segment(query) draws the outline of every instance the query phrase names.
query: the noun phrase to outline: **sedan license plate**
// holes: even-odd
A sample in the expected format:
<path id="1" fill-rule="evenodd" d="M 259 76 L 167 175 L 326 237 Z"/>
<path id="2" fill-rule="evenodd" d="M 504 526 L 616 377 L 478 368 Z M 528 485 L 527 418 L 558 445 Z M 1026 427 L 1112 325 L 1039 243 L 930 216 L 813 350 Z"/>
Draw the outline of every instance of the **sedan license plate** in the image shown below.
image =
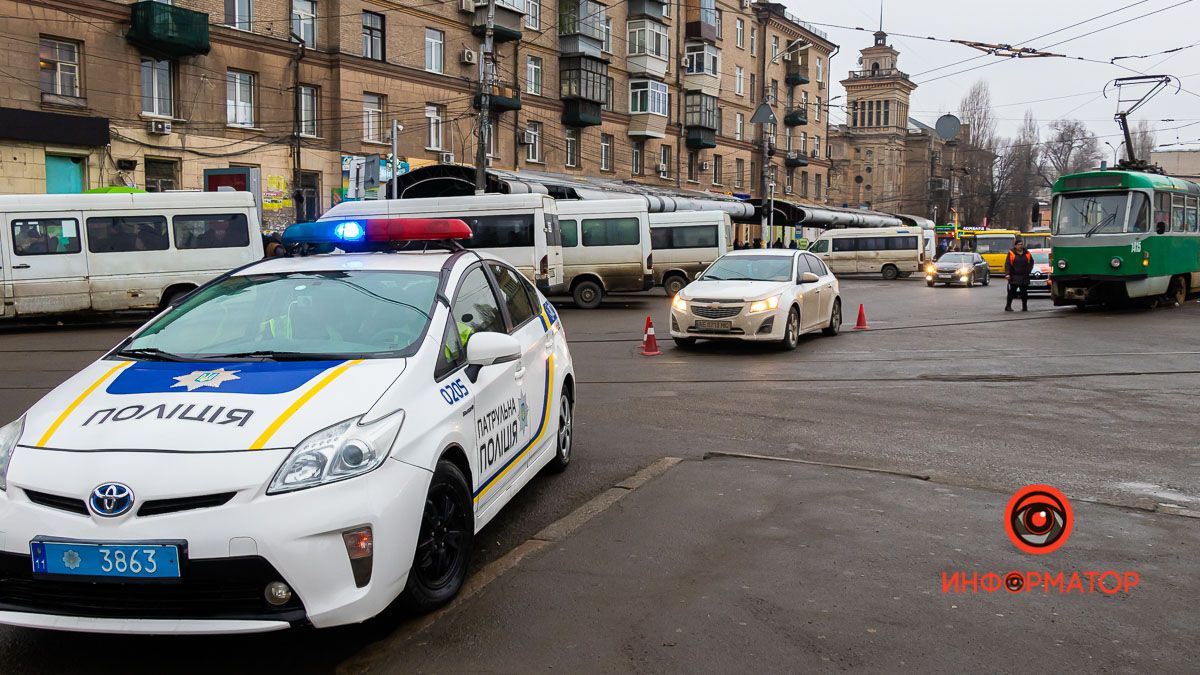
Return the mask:
<path id="1" fill-rule="evenodd" d="M 178 579 L 180 575 L 179 546 L 172 544 L 147 543 L 115 544 L 34 540 L 30 545 L 33 570 L 34 574 L 78 576 L 82 577 L 162 580 Z"/>
<path id="2" fill-rule="evenodd" d="M 695 320 L 695 328 L 702 330 L 723 331 L 730 331 L 732 328 L 732 321 Z"/>
<path id="3" fill-rule="evenodd" d="M 938 273 L 938 278 L 952 278 L 953 275 L 950 273 Z"/>

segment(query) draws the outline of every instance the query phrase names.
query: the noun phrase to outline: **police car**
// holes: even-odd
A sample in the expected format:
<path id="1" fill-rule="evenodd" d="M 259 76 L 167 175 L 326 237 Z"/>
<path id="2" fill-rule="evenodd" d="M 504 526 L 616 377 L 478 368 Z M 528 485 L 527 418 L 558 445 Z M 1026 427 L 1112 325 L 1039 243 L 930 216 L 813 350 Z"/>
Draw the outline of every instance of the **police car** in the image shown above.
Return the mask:
<path id="1" fill-rule="evenodd" d="M 97 632 L 160 633 L 228 633 L 268 631 L 306 624 L 324 627 L 368 620 L 398 599 L 421 612 L 444 604 L 458 591 L 466 573 L 474 535 L 543 467 L 561 470 L 571 461 L 575 379 L 563 329 L 553 306 L 508 263 L 471 251 L 436 248 L 472 234 L 461 220 L 385 219 L 297 224 L 285 233 L 285 242 L 337 246 L 352 253 L 264 260 L 221 276 L 157 317 L 0 431 L 0 622 L 22 626 Z M 398 241 L 425 241 L 426 252 L 384 252 Z"/>

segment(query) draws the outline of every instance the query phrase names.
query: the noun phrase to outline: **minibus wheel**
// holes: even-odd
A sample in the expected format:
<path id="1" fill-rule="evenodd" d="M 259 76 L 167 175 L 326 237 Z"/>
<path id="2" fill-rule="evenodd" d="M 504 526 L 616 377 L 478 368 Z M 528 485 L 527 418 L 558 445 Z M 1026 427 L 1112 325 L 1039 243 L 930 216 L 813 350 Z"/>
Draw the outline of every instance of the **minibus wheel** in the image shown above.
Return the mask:
<path id="1" fill-rule="evenodd" d="M 686 286 L 687 282 L 683 276 L 677 274 L 673 274 L 664 279 L 663 286 L 666 293 L 670 298 L 677 294 Z"/>
<path id="2" fill-rule="evenodd" d="M 886 280 L 895 280 L 899 275 L 899 269 L 893 265 L 889 264 L 882 267 L 882 277 Z"/>
<path id="3" fill-rule="evenodd" d="M 576 284 L 572 292 L 574 304 L 581 309 L 594 309 L 600 306 L 603 294 L 603 292 L 599 284 L 594 281 L 588 280 L 583 280 Z"/>

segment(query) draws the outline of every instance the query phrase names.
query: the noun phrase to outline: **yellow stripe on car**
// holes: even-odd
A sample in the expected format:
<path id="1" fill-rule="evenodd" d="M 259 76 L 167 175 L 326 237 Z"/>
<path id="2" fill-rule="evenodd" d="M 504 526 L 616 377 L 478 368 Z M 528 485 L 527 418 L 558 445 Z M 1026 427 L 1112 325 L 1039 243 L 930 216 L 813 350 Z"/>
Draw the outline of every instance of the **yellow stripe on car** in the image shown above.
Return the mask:
<path id="1" fill-rule="evenodd" d="M 55 420 L 37 442 L 37 447 L 45 447 L 53 435 L 70 414 L 100 386 L 118 371 L 133 364 L 133 361 L 125 361 L 110 368 L 76 398 Z"/>
<path id="2" fill-rule="evenodd" d="M 280 416 L 271 423 L 248 448 L 252 450 L 262 449 L 275 433 L 297 412 L 320 391 L 344 373 L 351 367 L 363 361 L 361 360 L 351 360 L 333 369 L 289 406 Z"/>
<path id="3" fill-rule="evenodd" d="M 553 355 L 549 355 L 547 359 L 546 395 L 545 396 L 543 417 L 539 433 L 513 458 L 499 471 L 488 479 L 486 484 L 476 492 L 473 498 L 473 502 L 477 503 L 489 489 L 497 483 L 507 472 L 520 463 L 521 459 L 540 442 L 549 426 L 554 376 L 553 361 Z"/>

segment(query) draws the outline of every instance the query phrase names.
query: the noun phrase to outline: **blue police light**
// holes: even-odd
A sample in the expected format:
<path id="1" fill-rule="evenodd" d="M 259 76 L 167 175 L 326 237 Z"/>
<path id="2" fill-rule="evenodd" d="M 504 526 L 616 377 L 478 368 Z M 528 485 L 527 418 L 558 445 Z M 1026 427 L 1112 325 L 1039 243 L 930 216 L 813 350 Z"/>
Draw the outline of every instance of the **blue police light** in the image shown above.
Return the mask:
<path id="1" fill-rule="evenodd" d="M 356 221 L 347 221 L 336 224 L 334 228 L 334 233 L 335 237 L 343 241 L 360 241 L 364 239 L 366 235 L 366 229 L 362 224 Z"/>
<path id="2" fill-rule="evenodd" d="M 408 241 L 448 241 L 470 239 L 473 231 L 462 220 L 439 218 L 396 218 L 378 217 L 355 220 L 327 220 L 297 223 L 287 227 L 282 236 L 283 243 L 288 246 L 300 244 L 346 244 L 382 245 Z"/>

